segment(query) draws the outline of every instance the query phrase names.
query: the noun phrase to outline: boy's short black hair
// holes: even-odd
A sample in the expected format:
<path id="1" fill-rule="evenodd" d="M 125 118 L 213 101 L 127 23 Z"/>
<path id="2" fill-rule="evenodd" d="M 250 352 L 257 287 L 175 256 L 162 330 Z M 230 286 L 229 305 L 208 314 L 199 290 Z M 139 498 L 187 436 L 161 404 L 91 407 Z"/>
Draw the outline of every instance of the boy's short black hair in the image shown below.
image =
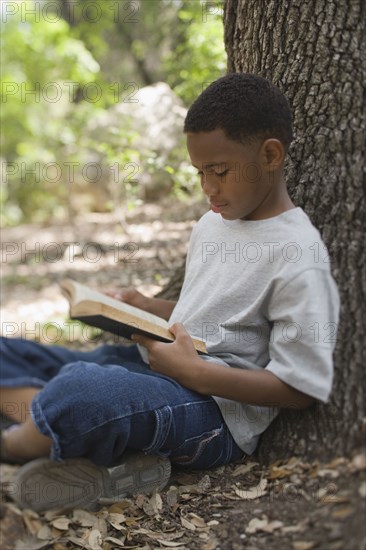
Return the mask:
<path id="1" fill-rule="evenodd" d="M 256 139 L 276 138 L 281 141 L 287 151 L 293 137 L 291 110 L 287 100 L 281 91 L 265 78 L 253 74 L 231 73 L 213 82 L 201 93 L 188 110 L 184 125 L 184 132 L 207 132 L 222 129 L 228 138 L 243 143 Z"/>

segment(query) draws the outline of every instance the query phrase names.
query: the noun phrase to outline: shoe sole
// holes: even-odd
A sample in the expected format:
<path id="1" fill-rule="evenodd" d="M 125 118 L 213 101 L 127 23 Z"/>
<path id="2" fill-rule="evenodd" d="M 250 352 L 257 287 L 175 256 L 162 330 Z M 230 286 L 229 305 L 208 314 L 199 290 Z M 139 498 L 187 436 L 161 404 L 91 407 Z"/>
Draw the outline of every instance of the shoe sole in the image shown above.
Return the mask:
<path id="1" fill-rule="evenodd" d="M 170 477 L 171 467 L 169 459 L 140 453 L 126 455 L 122 464 L 108 468 L 101 466 L 97 466 L 85 459 L 69 459 L 62 462 L 53 461 L 48 459 L 37 459 L 30 462 L 20 468 L 15 476 L 13 490 L 10 495 L 21 508 L 30 508 L 38 513 L 55 508 L 61 508 L 65 509 L 79 507 L 86 509 L 95 509 L 104 504 L 110 504 L 133 494 L 148 494 L 161 489 L 166 485 Z"/>

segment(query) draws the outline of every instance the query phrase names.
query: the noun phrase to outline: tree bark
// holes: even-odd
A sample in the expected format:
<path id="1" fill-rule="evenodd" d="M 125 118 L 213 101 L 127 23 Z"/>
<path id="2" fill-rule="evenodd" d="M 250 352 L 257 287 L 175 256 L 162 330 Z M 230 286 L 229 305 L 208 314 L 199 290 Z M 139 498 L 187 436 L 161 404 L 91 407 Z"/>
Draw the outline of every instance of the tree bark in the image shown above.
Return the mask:
<path id="1" fill-rule="evenodd" d="M 335 353 L 335 379 L 331 401 L 326 405 L 318 405 L 304 412 L 283 411 L 263 436 L 259 449 L 259 456 L 264 462 L 292 454 L 325 459 L 332 456 L 347 454 L 363 443 L 365 432 L 364 386 L 365 350 L 364 346 L 365 320 L 361 304 L 365 297 L 366 283 L 364 232 L 366 225 L 364 204 L 365 104 L 365 88 L 366 74 L 364 57 L 365 15 L 365 3 L 361 0 L 270 0 L 266 2 L 255 0 L 226 0 L 224 7 L 225 43 L 228 55 L 228 72 L 251 72 L 266 77 L 280 87 L 290 101 L 294 117 L 295 138 L 289 154 L 286 170 L 289 192 L 295 204 L 303 208 L 320 231 L 330 253 L 332 272 L 337 282 L 341 298 L 341 315 Z"/>

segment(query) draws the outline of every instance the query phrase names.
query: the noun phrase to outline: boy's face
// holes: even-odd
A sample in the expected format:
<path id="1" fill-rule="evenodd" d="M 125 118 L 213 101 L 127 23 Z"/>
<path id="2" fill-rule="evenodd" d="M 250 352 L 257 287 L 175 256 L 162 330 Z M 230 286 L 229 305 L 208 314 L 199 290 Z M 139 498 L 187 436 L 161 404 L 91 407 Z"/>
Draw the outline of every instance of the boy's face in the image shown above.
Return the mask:
<path id="1" fill-rule="evenodd" d="M 266 218 L 271 209 L 271 194 L 273 190 L 273 174 L 264 168 L 262 146 L 259 141 L 245 145 L 227 138 L 222 129 L 209 132 L 187 133 L 187 147 L 192 163 L 196 167 L 201 178 L 201 186 L 209 201 L 212 211 L 220 214 L 225 219 L 229 220 L 242 219 L 253 220 Z"/>

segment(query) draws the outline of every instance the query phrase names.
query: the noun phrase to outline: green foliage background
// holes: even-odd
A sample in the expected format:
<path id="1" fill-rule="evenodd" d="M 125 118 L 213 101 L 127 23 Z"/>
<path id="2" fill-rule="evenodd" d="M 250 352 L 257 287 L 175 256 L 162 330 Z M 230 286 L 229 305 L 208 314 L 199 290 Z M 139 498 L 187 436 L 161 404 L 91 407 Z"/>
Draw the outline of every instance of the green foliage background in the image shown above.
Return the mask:
<path id="1" fill-rule="evenodd" d="M 223 43 L 222 7 L 220 3 L 180 0 L 22 0 L 15 2 L 4 1 L 1 6 L 2 25 L 1 30 L 1 154 L 2 182 L 0 195 L 3 225 L 32 221 L 46 222 L 52 218 L 64 219 L 72 214 L 69 198 L 75 193 L 70 176 L 71 170 L 78 171 L 87 150 L 97 151 L 109 165 L 118 162 L 124 166 L 131 162 L 141 164 L 149 170 L 160 169 L 170 178 L 174 192 L 194 192 L 194 186 L 187 187 L 184 182 L 193 175 L 187 168 L 185 149 L 172 152 L 172 162 L 163 166 L 160 159 L 139 150 L 134 145 L 135 134 L 128 124 L 110 129 L 113 140 L 102 141 L 85 136 L 85 125 L 127 97 L 133 90 L 160 81 L 168 82 L 187 107 L 208 83 L 225 73 L 226 59 Z M 138 180 L 124 178 L 124 192 L 131 204 L 139 198 Z M 115 208 L 112 198 L 97 206 L 102 210 Z"/>

